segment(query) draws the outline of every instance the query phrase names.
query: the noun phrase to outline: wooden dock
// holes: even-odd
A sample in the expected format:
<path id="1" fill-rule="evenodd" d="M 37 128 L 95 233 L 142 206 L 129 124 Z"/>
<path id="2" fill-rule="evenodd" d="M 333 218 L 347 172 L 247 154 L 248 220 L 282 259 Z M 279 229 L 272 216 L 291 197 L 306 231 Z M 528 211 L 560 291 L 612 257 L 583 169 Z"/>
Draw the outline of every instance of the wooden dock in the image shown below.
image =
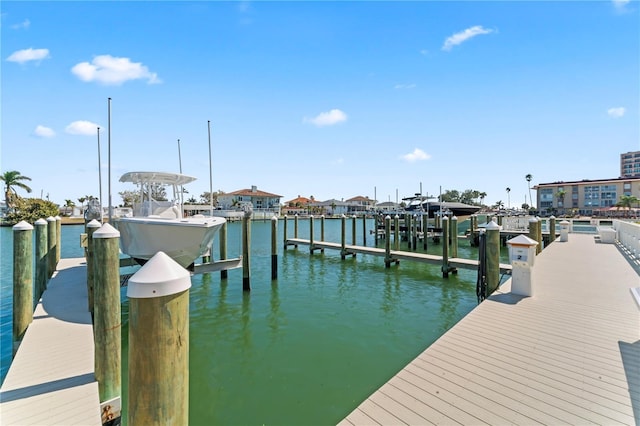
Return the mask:
<path id="1" fill-rule="evenodd" d="M 339 424 L 344 425 L 402 424 L 628 424 L 640 424 L 640 308 L 633 298 L 631 289 L 640 286 L 640 277 L 616 245 L 599 243 L 594 235 L 571 234 L 568 242 L 554 242 L 537 256 L 534 268 L 534 298 L 510 294 L 510 280 L 362 403 Z"/>
<path id="2" fill-rule="evenodd" d="M 423 253 L 398 250 L 390 250 L 390 260 L 393 262 L 403 260 L 415 261 L 424 263 L 441 265 L 443 261 L 441 256 Z M 382 257 L 386 257 L 386 251 L 382 248 L 351 245 L 345 245 L 346 255 L 365 254 Z M 448 258 L 449 266 L 456 268 L 478 270 L 479 260 L 455 258 Z M 340 243 L 314 241 L 312 249 L 317 250 L 329 249 L 341 251 L 342 247 Z M 285 245 L 311 245 L 311 240 L 295 238 L 287 238 Z M 500 263 L 500 273 L 508 273 L 513 267 L 509 264 Z"/>
<path id="3" fill-rule="evenodd" d="M 0 425 L 43 425 L 47 424 L 82 425 L 101 425 L 100 406 L 97 383 L 94 376 L 94 346 L 92 320 L 88 310 L 86 279 L 86 269 L 83 258 L 75 259 L 61 259 L 58 266 L 34 312 L 34 318 L 25 335 L 0 390 Z"/>

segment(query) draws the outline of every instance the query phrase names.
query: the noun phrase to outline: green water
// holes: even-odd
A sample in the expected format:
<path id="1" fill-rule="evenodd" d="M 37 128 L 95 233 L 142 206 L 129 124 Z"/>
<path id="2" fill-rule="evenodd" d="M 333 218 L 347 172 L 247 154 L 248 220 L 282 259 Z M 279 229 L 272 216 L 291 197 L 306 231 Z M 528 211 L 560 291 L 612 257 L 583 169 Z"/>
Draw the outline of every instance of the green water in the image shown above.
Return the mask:
<path id="1" fill-rule="evenodd" d="M 282 251 L 283 224 L 279 222 L 278 280 L 271 281 L 270 222 L 254 222 L 252 226 L 251 292 L 242 292 L 242 270 L 229 271 L 228 280 L 221 280 L 219 273 L 193 276 L 190 294 L 190 425 L 234 424 L 325 425 L 337 423 L 374 391 L 476 306 L 475 284 L 477 272 L 462 270 L 446 279 L 442 279 L 439 266 L 405 261 L 386 270 L 382 258 L 362 255 L 342 261 L 338 252 L 327 251 L 310 256 L 307 247 Z M 129 305 L 123 289 L 123 402 L 126 406 L 128 318 Z M 232 222 L 229 226 L 229 258 L 237 255 L 240 248 L 240 225 Z M 340 220 L 326 220 L 326 241 L 340 242 Z M 477 259 L 477 250 L 461 239 L 458 257 Z M 308 222 L 300 221 L 299 238 L 308 238 Z M 362 223 L 357 224 L 357 243 L 362 244 Z M 429 253 L 440 254 L 441 245 L 430 245 Z M 367 245 L 374 246 L 373 236 L 367 234 Z M 316 240 L 320 237 L 319 220 L 315 226 Z M 288 229 L 289 236 L 293 235 L 293 223 L 290 219 Z M 350 244 L 351 229 L 348 223 L 347 236 Z"/>

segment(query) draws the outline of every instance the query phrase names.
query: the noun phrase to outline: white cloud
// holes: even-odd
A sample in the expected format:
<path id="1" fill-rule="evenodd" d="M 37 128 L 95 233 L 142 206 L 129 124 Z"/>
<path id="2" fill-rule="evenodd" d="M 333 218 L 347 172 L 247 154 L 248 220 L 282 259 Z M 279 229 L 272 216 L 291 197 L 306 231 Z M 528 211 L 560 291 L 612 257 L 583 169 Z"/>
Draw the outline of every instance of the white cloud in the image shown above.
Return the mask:
<path id="1" fill-rule="evenodd" d="M 82 120 L 78 121 L 75 121 L 71 123 L 65 128 L 65 132 L 70 134 L 90 136 L 97 135 L 97 127 L 103 127 L 98 124 L 89 121 Z"/>
<path id="2" fill-rule="evenodd" d="M 410 84 L 396 84 L 394 87 L 394 89 L 412 89 L 416 87 L 416 84 L 412 84 L 414 83 Z"/>
<path id="3" fill-rule="evenodd" d="M 334 125 L 347 120 L 347 115 L 342 111 L 338 109 L 333 109 L 329 111 L 321 113 L 315 117 L 310 119 L 305 117 L 302 122 L 314 124 L 318 127 L 329 126 Z"/>
<path id="4" fill-rule="evenodd" d="M 426 55 L 425 56 L 429 54 L 429 51 L 426 49 L 422 49 L 421 51 L 420 49 L 420 54 L 422 55 Z"/>
<path id="5" fill-rule="evenodd" d="M 141 63 L 131 62 L 130 58 L 118 57 L 114 57 L 110 55 L 100 55 L 95 57 L 91 63 L 85 62 L 79 63 L 72 67 L 71 72 L 84 82 L 91 82 L 95 81 L 107 85 L 120 85 L 129 80 L 134 80 L 141 79 L 146 80 L 150 84 L 162 83 L 156 73 L 150 72 L 148 68 Z"/>
<path id="6" fill-rule="evenodd" d="M 36 125 L 38 126 L 34 129 L 33 134 L 38 137 L 45 138 L 50 138 L 55 136 L 55 131 L 50 128 L 40 125 Z"/>
<path id="7" fill-rule="evenodd" d="M 614 108 L 609 108 L 607 112 L 610 117 L 614 118 L 618 118 L 623 117 L 626 111 L 624 107 L 616 107 Z"/>
<path id="8" fill-rule="evenodd" d="M 30 48 L 17 51 L 11 54 L 6 60 L 12 62 L 24 63 L 30 61 L 38 61 L 49 58 L 49 49 L 36 49 Z"/>
<path id="9" fill-rule="evenodd" d="M 426 153 L 422 150 L 418 148 L 415 148 L 413 152 L 403 155 L 401 157 L 404 161 L 411 162 L 422 161 L 430 159 L 431 157 L 430 155 Z"/>
<path id="10" fill-rule="evenodd" d="M 612 0 L 614 7 L 617 11 L 623 12 L 626 10 L 626 6 L 630 3 L 630 0 Z"/>
<path id="11" fill-rule="evenodd" d="M 491 29 L 486 29 L 481 26 L 473 26 L 462 31 L 454 34 L 446 39 L 443 45 L 442 50 L 449 51 L 455 46 L 460 44 L 470 39 L 479 35 L 489 34 L 495 31 Z"/>
<path id="12" fill-rule="evenodd" d="M 15 24 L 11 26 L 11 28 L 17 30 L 24 29 L 28 29 L 30 26 L 30 21 L 27 19 L 24 20 L 24 21 L 18 24 Z"/>

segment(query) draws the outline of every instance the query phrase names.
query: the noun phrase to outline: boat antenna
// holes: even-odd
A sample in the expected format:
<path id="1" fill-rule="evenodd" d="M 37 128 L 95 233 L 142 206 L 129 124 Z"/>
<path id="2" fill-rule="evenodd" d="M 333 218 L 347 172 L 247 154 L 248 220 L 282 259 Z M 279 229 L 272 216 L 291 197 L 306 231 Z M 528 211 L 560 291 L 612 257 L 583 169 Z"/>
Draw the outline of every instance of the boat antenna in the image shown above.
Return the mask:
<path id="1" fill-rule="evenodd" d="M 103 200 L 102 195 L 102 188 L 101 165 L 101 159 L 100 136 L 100 128 L 98 125 L 97 130 L 97 135 L 98 157 L 98 163 L 99 185 L 99 195 L 100 215 L 100 219 L 102 222 L 103 215 L 102 217 L 103 212 L 102 207 Z"/>
<path id="2" fill-rule="evenodd" d="M 111 99 L 109 96 L 108 101 L 108 219 L 109 223 L 112 223 L 112 206 L 111 183 Z"/>
<path id="3" fill-rule="evenodd" d="M 211 142 L 211 137 L 210 120 L 208 120 L 208 135 L 209 157 L 209 186 L 210 192 L 209 196 L 210 202 L 210 213 L 212 217 L 213 215 L 213 203 L 212 170 L 212 165 Z"/>
<path id="4" fill-rule="evenodd" d="M 178 148 L 179 160 L 179 171 L 181 175 L 182 173 L 182 165 L 181 156 L 180 139 L 177 139 Z M 183 196 L 184 192 L 183 185 L 181 185 L 180 188 L 180 194 L 181 210 L 183 207 Z"/>

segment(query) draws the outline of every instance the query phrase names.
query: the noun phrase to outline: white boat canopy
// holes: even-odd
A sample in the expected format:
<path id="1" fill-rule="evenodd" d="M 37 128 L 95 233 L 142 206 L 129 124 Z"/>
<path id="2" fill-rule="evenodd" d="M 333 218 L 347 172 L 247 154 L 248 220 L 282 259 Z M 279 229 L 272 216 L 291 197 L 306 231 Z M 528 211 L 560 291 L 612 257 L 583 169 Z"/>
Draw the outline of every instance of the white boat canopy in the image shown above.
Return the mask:
<path id="1" fill-rule="evenodd" d="M 152 182 L 167 185 L 173 185 L 180 186 L 194 181 L 198 178 L 182 174 L 165 172 L 128 172 L 121 176 L 119 180 L 120 182 L 129 183 L 140 184 Z"/>

